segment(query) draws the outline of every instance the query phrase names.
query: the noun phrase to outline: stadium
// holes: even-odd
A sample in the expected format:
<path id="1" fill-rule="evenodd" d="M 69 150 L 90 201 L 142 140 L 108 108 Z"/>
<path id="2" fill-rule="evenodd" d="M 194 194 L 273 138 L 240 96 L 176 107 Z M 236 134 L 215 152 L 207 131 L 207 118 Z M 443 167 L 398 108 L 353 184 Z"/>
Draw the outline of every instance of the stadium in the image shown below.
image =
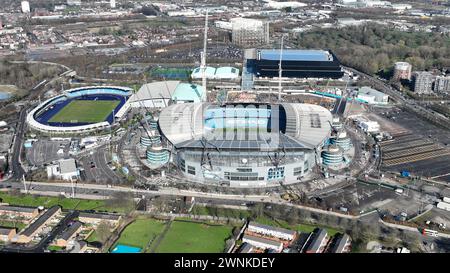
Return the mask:
<path id="1" fill-rule="evenodd" d="M 123 107 L 129 97 L 132 93 L 132 89 L 124 87 L 106 86 L 97 87 L 91 86 L 67 90 L 64 94 L 53 97 L 45 101 L 32 110 L 27 116 L 27 123 L 31 128 L 41 132 L 58 134 L 75 133 L 83 133 L 101 130 L 108 128 L 123 117 L 127 111 L 127 107 Z"/>
<path id="2" fill-rule="evenodd" d="M 330 136 L 332 116 L 328 110 L 320 106 L 308 104 L 291 103 L 271 104 L 259 104 L 255 103 L 243 104 L 230 104 L 221 105 L 203 102 L 195 103 L 174 104 L 163 109 L 159 117 L 159 128 L 165 141 L 169 143 L 174 155 L 172 159 L 187 179 L 196 182 L 209 182 L 224 186 L 245 187 L 275 186 L 281 183 L 290 183 L 297 182 L 302 177 L 310 173 L 320 159 L 320 151 Z"/>

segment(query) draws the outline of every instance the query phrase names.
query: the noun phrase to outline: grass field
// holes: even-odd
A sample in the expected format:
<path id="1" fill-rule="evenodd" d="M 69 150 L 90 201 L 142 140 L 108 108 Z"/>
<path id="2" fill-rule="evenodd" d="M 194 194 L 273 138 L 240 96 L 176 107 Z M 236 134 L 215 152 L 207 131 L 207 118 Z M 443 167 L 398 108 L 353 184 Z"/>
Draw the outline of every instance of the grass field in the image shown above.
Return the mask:
<path id="1" fill-rule="evenodd" d="M 225 245 L 225 241 L 231 236 L 232 228 L 231 226 L 210 226 L 202 223 L 190 222 L 174 221 L 165 236 L 156 250 L 157 253 L 175 253 L 179 252 L 184 253 L 220 253 L 224 251 Z"/>
<path id="2" fill-rule="evenodd" d="M 125 228 L 121 234 L 119 239 L 115 242 L 114 246 L 118 244 L 121 244 L 129 246 L 138 247 L 145 250 L 150 241 L 160 235 L 164 228 L 165 222 L 153 219 L 137 219 Z M 94 235 L 91 235 L 88 240 L 92 240 L 90 237 Z"/>
<path id="3" fill-rule="evenodd" d="M 104 211 L 115 212 L 123 212 L 123 209 L 110 207 L 106 205 L 105 201 L 101 200 L 88 200 L 80 199 L 64 198 L 44 196 L 30 195 L 11 195 L 6 193 L 0 192 L 0 198 L 3 202 L 8 203 L 11 205 L 25 206 L 36 207 L 38 206 L 51 207 L 55 205 L 59 205 L 65 209 L 90 210 Z"/>
<path id="4" fill-rule="evenodd" d="M 121 102 L 117 100 L 73 100 L 50 119 L 49 122 L 55 122 L 76 123 L 80 122 L 87 123 L 95 123 L 104 121 L 109 115 L 117 106 Z"/>

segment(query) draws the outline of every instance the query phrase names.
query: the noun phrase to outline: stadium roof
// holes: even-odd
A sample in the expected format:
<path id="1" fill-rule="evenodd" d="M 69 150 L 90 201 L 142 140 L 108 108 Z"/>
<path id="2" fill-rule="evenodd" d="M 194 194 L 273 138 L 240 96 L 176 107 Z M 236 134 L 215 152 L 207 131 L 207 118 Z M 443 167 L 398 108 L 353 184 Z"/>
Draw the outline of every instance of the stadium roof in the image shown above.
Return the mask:
<path id="1" fill-rule="evenodd" d="M 262 144 L 265 147 L 273 144 L 274 135 L 270 133 L 256 133 L 256 130 L 248 130 L 248 134 L 243 130 L 238 131 L 230 130 L 225 130 L 227 135 L 226 140 L 223 139 L 223 130 L 209 130 L 205 127 L 204 114 L 205 110 L 217 106 L 209 103 L 186 103 L 184 104 L 174 104 L 162 110 L 159 119 L 159 126 L 164 136 L 174 145 L 179 148 L 183 147 L 202 148 L 205 143 L 202 140 L 208 132 L 206 145 L 229 149 L 237 148 L 244 149 L 260 149 Z M 320 145 L 330 133 L 332 116 L 328 110 L 320 106 L 308 104 L 292 103 L 283 103 L 281 105 L 286 113 L 286 127 L 285 134 L 277 134 L 279 137 L 278 147 L 289 148 L 304 148 L 311 149 Z M 220 132 L 214 135 L 215 131 Z M 232 134 L 230 138 L 228 134 Z"/>
<path id="2" fill-rule="evenodd" d="M 173 93 L 177 86 L 181 82 L 177 81 L 160 81 L 158 82 L 153 82 L 142 85 L 138 91 L 138 92 L 132 95 L 129 100 L 130 103 L 144 100 L 157 99 L 170 99 Z"/>
<path id="3" fill-rule="evenodd" d="M 216 68 L 208 66 L 207 66 L 205 71 L 206 73 L 206 77 L 209 78 L 213 78 L 215 76 L 216 72 Z M 202 78 L 202 71 L 201 67 L 198 67 L 194 69 L 191 75 L 192 78 Z"/>
<path id="4" fill-rule="evenodd" d="M 203 87 L 198 85 L 187 83 L 182 83 L 178 84 L 172 95 L 172 100 L 175 101 L 186 101 L 199 102 L 201 101 L 204 94 Z"/>
<path id="5" fill-rule="evenodd" d="M 285 61 L 332 61 L 332 55 L 328 51 L 320 50 L 298 50 L 284 49 L 282 55 L 282 60 Z M 260 59 L 265 60 L 272 60 L 279 61 L 280 57 L 280 50 L 278 49 L 271 50 L 267 49 L 259 50 L 260 55 Z"/>
<path id="6" fill-rule="evenodd" d="M 218 78 L 235 78 L 239 76 L 239 74 L 240 70 L 236 68 L 232 67 L 220 67 L 216 69 L 215 77 Z"/>

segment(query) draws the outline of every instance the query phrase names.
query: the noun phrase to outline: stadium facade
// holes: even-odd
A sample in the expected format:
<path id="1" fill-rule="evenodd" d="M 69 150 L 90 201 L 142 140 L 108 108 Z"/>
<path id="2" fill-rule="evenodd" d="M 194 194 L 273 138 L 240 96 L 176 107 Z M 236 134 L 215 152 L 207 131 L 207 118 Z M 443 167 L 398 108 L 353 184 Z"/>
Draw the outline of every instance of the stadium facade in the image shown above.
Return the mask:
<path id="1" fill-rule="evenodd" d="M 123 118 L 127 111 L 124 106 L 132 92 L 132 88 L 111 86 L 91 86 L 67 90 L 64 94 L 53 97 L 41 103 L 28 114 L 26 120 L 31 129 L 46 133 L 55 134 L 63 134 L 84 133 L 106 129 L 110 127 L 115 122 Z M 91 117 L 85 112 L 74 107 L 73 103 L 78 101 L 81 107 L 84 101 L 89 101 L 92 107 L 88 110 L 99 117 Z M 66 111 L 67 116 L 73 116 L 73 119 L 67 120 L 66 116 L 59 114 L 70 106 L 74 109 L 71 113 Z M 97 103 L 105 105 L 104 109 L 95 106 Z M 103 114 L 98 112 L 102 110 Z"/>
<path id="2" fill-rule="evenodd" d="M 172 146 L 173 154 L 173 160 L 177 165 L 184 176 L 193 181 L 202 182 L 209 182 L 237 187 L 254 187 L 278 185 L 282 182 L 293 182 L 306 175 L 313 169 L 320 157 L 320 151 L 330 135 L 332 116 L 328 110 L 320 106 L 307 104 L 290 103 L 272 104 L 231 104 L 219 105 L 205 102 L 195 103 L 175 104 L 163 109 L 159 117 L 159 128 L 163 137 Z"/>
<path id="3" fill-rule="evenodd" d="M 331 51 L 321 50 L 304 50 L 284 49 L 282 53 L 282 59 L 281 63 L 282 71 L 282 77 L 293 78 L 328 78 L 337 79 L 342 78 L 344 74 L 339 61 L 335 55 Z M 246 66 L 246 70 L 257 77 L 263 77 L 274 78 L 279 76 L 280 50 L 264 49 L 250 49 L 245 51 Z"/>

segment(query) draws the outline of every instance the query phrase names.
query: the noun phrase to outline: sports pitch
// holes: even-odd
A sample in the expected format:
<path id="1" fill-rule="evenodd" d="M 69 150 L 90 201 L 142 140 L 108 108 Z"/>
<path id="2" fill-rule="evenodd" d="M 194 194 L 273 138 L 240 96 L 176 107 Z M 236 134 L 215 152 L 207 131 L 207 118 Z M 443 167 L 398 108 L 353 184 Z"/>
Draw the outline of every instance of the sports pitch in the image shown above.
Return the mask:
<path id="1" fill-rule="evenodd" d="M 73 100 L 50 119 L 49 122 L 74 123 L 95 123 L 105 121 L 109 115 L 117 106 L 121 102 L 118 100 Z"/>

